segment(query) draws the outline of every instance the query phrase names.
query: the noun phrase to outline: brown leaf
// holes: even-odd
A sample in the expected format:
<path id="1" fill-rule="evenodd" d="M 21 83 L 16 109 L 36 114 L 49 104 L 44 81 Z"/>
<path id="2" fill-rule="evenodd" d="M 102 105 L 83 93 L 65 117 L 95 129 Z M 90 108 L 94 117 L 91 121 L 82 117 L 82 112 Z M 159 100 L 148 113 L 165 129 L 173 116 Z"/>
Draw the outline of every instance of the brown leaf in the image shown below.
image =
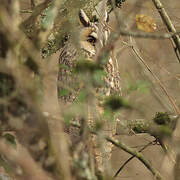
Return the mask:
<path id="1" fill-rule="evenodd" d="M 157 28 L 155 21 L 152 17 L 147 15 L 141 14 L 137 14 L 136 17 L 136 22 L 137 28 L 143 31 L 148 32 L 154 32 Z"/>

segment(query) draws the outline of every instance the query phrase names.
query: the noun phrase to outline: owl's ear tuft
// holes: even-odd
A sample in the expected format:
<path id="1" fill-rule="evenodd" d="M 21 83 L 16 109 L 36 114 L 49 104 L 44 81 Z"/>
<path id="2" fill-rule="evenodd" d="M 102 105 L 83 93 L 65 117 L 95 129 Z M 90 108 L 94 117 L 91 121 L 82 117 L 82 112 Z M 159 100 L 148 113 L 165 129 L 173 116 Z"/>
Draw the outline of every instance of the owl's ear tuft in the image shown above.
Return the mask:
<path id="1" fill-rule="evenodd" d="M 81 24 L 85 27 L 89 27 L 90 25 L 90 21 L 88 17 L 82 9 L 80 9 L 79 14 L 79 19 Z"/>

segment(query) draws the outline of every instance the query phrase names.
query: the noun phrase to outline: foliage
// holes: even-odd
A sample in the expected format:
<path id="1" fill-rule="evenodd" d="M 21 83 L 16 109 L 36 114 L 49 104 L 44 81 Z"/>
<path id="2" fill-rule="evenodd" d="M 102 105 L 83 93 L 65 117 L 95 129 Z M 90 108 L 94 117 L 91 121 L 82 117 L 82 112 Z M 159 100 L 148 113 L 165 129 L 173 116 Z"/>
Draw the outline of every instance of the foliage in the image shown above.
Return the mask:
<path id="1" fill-rule="evenodd" d="M 153 119 L 154 122 L 159 125 L 168 125 L 169 124 L 171 120 L 167 112 L 163 113 L 165 112 L 157 112 L 154 118 Z"/>
<path id="2" fill-rule="evenodd" d="M 104 105 L 105 107 L 111 109 L 113 111 L 115 111 L 121 108 L 130 108 L 132 107 L 128 104 L 129 103 L 120 97 L 116 96 L 111 96 L 109 97 L 105 100 Z"/>
<path id="3" fill-rule="evenodd" d="M 87 60 L 79 60 L 81 61 L 77 61 L 75 69 L 76 72 L 83 73 L 88 72 L 92 73 L 98 70 L 102 70 L 104 68 L 100 67 L 100 65 L 91 61 Z"/>

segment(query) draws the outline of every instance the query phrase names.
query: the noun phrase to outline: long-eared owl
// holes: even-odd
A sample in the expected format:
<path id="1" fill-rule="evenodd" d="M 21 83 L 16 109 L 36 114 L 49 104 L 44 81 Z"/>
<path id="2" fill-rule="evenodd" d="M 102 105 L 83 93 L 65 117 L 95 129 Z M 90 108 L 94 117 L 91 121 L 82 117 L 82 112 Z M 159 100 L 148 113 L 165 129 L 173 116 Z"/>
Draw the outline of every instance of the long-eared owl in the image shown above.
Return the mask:
<path id="1" fill-rule="evenodd" d="M 110 32 L 107 25 L 108 21 L 108 14 L 102 9 L 101 13 L 99 13 L 99 22 L 97 23 L 91 22 L 83 10 L 79 10 L 79 19 L 82 27 L 79 34 L 79 42 L 80 48 L 75 46 L 71 41 L 66 44 L 60 51 L 60 55 L 59 60 L 60 67 L 58 79 L 59 83 L 58 86 L 58 90 L 60 93 L 59 100 L 62 108 L 69 108 L 70 113 L 71 109 L 68 105 L 73 103 L 77 98 L 79 93 L 84 86 L 76 86 L 78 79 L 74 73 L 74 68 L 76 65 L 77 59 L 82 56 L 89 61 L 93 62 L 98 64 L 98 57 L 101 53 L 102 49 L 106 46 Z M 117 65 L 110 50 L 106 62 L 102 66 L 106 73 L 106 75 L 104 78 L 104 87 L 99 88 L 95 88 L 97 93 L 104 92 L 104 96 L 108 96 L 115 92 L 116 94 L 120 92 L 119 79 L 119 75 Z M 98 157 L 103 156 L 108 160 L 111 156 L 106 154 L 111 154 L 112 146 L 110 143 L 106 143 L 102 153 L 98 148 L 95 147 L 98 144 L 95 136 L 91 136 L 92 143 L 95 148 L 94 149 L 94 154 L 99 170 L 104 170 L 103 166 L 104 162 L 103 158 Z M 73 127 L 69 126 L 67 130 L 71 138 L 73 146 L 74 144 L 77 145 L 81 138 L 81 130 L 78 129 L 78 127 Z M 103 127 L 103 134 L 111 137 L 115 134 L 116 128 L 116 123 L 109 122 L 105 120 Z M 90 116 L 91 117 L 87 117 L 87 125 L 91 127 L 95 125 L 94 119 Z M 78 118 L 78 113 L 74 120 L 81 124 L 81 118 Z M 101 111 L 101 107 L 97 104 L 95 105 L 96 111 Z M 65 95 L 61 92 L 64 92 L 64 89 L 69 90 L 68 94 Z"/>

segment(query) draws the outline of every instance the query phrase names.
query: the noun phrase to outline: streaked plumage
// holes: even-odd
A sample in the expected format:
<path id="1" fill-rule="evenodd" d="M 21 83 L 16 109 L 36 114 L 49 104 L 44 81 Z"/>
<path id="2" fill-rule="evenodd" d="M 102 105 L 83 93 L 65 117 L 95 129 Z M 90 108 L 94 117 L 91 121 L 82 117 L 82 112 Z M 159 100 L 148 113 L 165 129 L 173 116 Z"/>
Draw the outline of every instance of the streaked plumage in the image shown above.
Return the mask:
<path id="1" fill-rule="evenodd" d="M 83 10 L 80 10 L 79 17 L 82 27 L 81 31 L 80 29 L 79 42 L 80 46 L 84 54 L 88 59 L 92 61 L 96 61 L 97 57 L 96 56 L 102 49 L 107 43 L 108 39 L 108 35 L 110 34 L 109 29 L 105 25 L 108 18 L 106 11 L 100 14 L 99 21 L 101 23 L 92 23 L 86 15 Z M 76 62 L 77 58 L 79 54 L 79 49 L 72 44 L 68 42 L 60 51 L 60 55 L 59 60 L 60 66 L 65 65 L 69 68 L 60 68 L 59 75 L 58 79 L 59 79 L 61 86 L 59 86 L 59 90 L 61 91 L 63 83 L 71 87 L 74 82 L 76 81 L 76 77 L 72 76 L 72 70 Z M 116 61 L 115 57 L 112 57 L 113 53 L 111 51 L 109 58 L 104 66 L 107 75 L 105 79 L 106 84 L 105 87 L 99 88 L 97 89 L 97 93 L 101 93 L 103 92 L 106 97 L 114 93 L 119 94 L 120 92 L 120 81 L 118 69 L 118 65 Z M 102 171 L 104 170 L 104 163 L 110 159 L 111 155 L 112 145 L 109 143 L 104 141 L 104 151 L 102 152 L 97 146 L 97 138 L 94 136 L 92 136 L 92 143 L 94 147 L 94 154 L 97 164 L 99 170 Z M 116 128 L 116 122 L 113 123 L 108 121 L 104 123 L 103 134 L 111 137 L 115 134 Z M 69 94 L 69 96 L 59 98 L 60 101 L 63 101 L 68 104 L 73 102 L 76 98 L 79 91 L 78 87 L 74 92 Z M 78 128 L 70 127 L 68 131 L 69 132 L 73 142 L 77 143 L 79 141 L 74 138 L 78 138 Z M 88 125 L 91 126 L 95 125 L 94 119 L 89 117 L 88 120 Z M 97 104 L 97 109 L 99 112 L 100 106 L 99 108 Z"/>

